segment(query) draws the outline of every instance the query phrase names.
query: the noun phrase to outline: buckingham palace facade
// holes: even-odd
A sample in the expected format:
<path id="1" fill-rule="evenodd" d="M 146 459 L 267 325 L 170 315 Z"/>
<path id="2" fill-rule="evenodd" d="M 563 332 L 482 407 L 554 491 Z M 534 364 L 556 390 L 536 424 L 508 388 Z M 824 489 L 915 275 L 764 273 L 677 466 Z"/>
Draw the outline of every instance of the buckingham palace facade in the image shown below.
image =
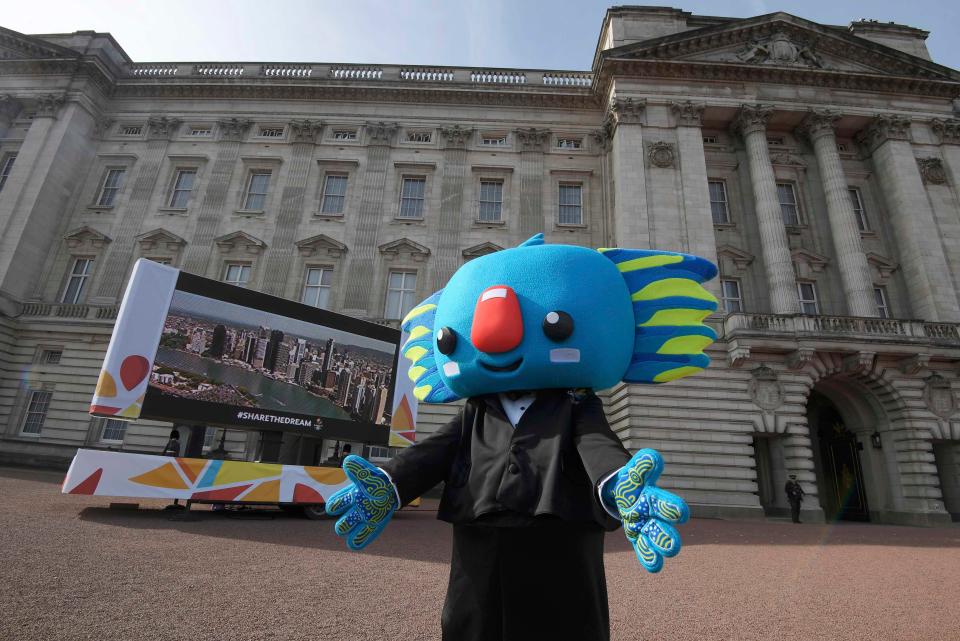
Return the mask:
<path id="1" fill-rule="evenodd" d="M 781 12 L 745 19 L 694 15 L 678 9 L 623 6 L 606 11 L 594 57 L 578 71 L 310 63 L 134 62 L 108 33 L 26 35 L 0 28 L 0 461 L 65 461 L 81 446 L 160 452 L 171 426 L 91 419 L 86 412 L 128 275 L 138 258 L 390 325 L 471 258 L 514 246 L 541 230 L 549 242 L 671 250 L 697 254 L 718 263 L 721 276 L 709 285 L 722 306 L 708 321 L 718 332 L 708 371 L 665 386 L 623 385 L 603 393 L 611 425 L 629 448 L 654 447 L 667 459 L 664 485 L 686 497 L 698 516 L 756 516 L 785 514 L 784 481 L 795 473 L 807 493 L 803 516 L 928 525 L 960 518 L 960 75 L 930 60 L 923 29 L 863 19 L 845 26 L 823 25 Z M 222 435 L 232 458 L 255 457 L 257 435 L 229 430 Z M 424 438 L 457 410 L 452 406 L 421 406 L 417 433 Z"/>

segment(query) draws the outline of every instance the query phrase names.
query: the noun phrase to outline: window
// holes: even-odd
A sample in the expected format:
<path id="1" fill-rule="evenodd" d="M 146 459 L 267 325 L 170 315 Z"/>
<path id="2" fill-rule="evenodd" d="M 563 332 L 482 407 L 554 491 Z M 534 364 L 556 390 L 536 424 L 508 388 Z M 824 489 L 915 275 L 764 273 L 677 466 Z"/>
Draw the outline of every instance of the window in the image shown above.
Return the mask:
<path id="1" fill-rule="evenodd" d="M 801 224 L 794 186 L 792 183 L 777 183 L 777 192 L 784 224 L 790 226 L 798 226 Z"/>
<path id="2" fill-rule="evenodd" d="M 561 183 L 559 186 L 559 201 L 558 222 L 562 225 L 578 225 L 582 224 L 582 184 L 576 183 Z"/>
<path id="3" fill-rule="evenodd" d="M 378 446 L 369 446 L 368 451 L 368 458 L 373 459 L 386 459 L 391 458 L 390 448 L 386 447 Z"/>
<path id="4" fill-rule="evenodd" d="M 497 180 L 481 180 L 480 184 L 479 199 L 479 207 L 478 220 L 484 222 L 502 222 L 502 209 L 503 181 Z"/>
<path id="5" fill-rule="evenodd" d="M 385 318 L 392 319 L 403 319 L 416 303 L 415 297 L 416 293 L 416 280 L 417 274 L 413 272 L 391 271 L 388 277 L 388 287 L 385 310 Z"/>
<path id="6" fill-rule="evenodd" d="M 875 286 L 874 291 L 877 310 L 879 318 L 891 318 L 886 289 L 882 286 Z"/>
<path id="7" fill-rule="evenodd" d="M 767 141 L 768 145 L 775 146 L 781 146 L 785 144 L 785 140 L 784 137 L 767 137 Z"/>
<path id="8" fill-rule="evenodd" d="M 357 134 L 357 130 L 353 129 L 339 129 L 333 131 L 333 139 L 343 141 L 354 141 L 358 138 Z"/>
<path id="9" fill-rule="evenodd" d="M 165 265 L 171 265 L 172 263 L 171 259 L 169 258 L 153 257 L 155 258 L 149 258 L 147 259 L 158 264 Z"/>
<path id="10" fill-rule="evenodd" d="M 196 126 L 194 127 L 190 127 L 187 135 L 191 137 L 212 137 L 212 127 L 206 126 Z"/>
<path id="11" fill-rule="evenodd" d="M 303 303 L 316 307 L 325 309 L 328 307 L 330 287 L 331 287 L 333 270 L 329 268 L 308 268 L 306 271 L 305 282 L 302 299 Z"/>
<path id="12" fill-rule="evenodd" d="M 407 132 L 406 138 L 407 142 L 416 143 L 430 143 L 432 139 L 432 132 Z"/>
<path id="13" fill-rule="evenodd" d="M 703 144 L 717 144 L 719 139 L 715 136 L 703 136 L 702 140 Z"/>
<path id="14" fill-rule="evenodd" d="M 843 153 L 847 151 L 846 145 L 842 143 L 837 143 L 837 151 Z"/>
<path id="15" fill-rule="evenodd" d="M 54 350 L 43 350 L 41 357 L 41 363 L 46 364 L 51 364 L 53 365 L 61 363 L 62 354 L 62 350 Z"/>
<path id="16" fill-rule="evenodd" d="M 250 277 L 251 266 L 247 264 L 233 263 L 228 263 L 225 267 L 223 282 L 240 287 L 246 287 Z"/>
<path id="17" fill-rule="evenodd" d="M 124 126 L 120 128 L 120 135 L 125 136 L 138 136 L 142 134 L 143 128 L 142 126 Z"/>
<path id="18" fill-rule="evenodd" d="M 284 133 L 284 127 L 260 127 L 258 135 L 259 137 L 274 138 L 279 138 L 283 137 Z"/>
<path id="19" fill-rule="evenodd" d="M 186 209 L 194 185 L 197 173 L 196 169 L 179 169 L 176 173 L 170 198 L 168 205 L 170 208 L 181 209 Z"/>
<path id="20" fill-rule="evenodd" d="M 713 224 L 727 224 L 730 222 L 726 189 L 724 181 L 709 181 L 708 184 Z"/>
<path id="21" fill-rule="evenodd" d="M 721 298 L 723 310 L 728 313 L 743 312 L 742 297 L 739 281 L 734 279 L 721 279 Z"/>
<path id="22" fill-rule="evenodd" d="M 87 281 L 91 275 L 94 261 L 92 258 L 75 258 L 68 279 L 61 301 L 62 303 L 71 304 L 77 304 L 81 299 Z"/>
<path id="23" fill-rule="evenodd" d="M 325 176 L 320 213 L 325 214 L 342 214 L 344 210 L 346 189 L 347 189 L 348 179 L 347 175 L 328 174 Z"/>
<path id="24" fill-rule="evenodd" d="M 101 441 L 106 442 L 112 442 L 121 443 L 124 439 L 125 434 L 127 427 L 127 421 L 112 419 L 105 419 L 103 424 L 101 436 Z"/>
<path id="25" fill-rule="evenodd" d="M 250 174 L 243 210 L 254 211 L 263 211 L 265 207 L 266 197 L 271 176 L 271 171 L 255 171 Z"/>
<path id="26" fill-rule="evenodd" d="M 798 295 L 801 313 L 808 315 L 816 315 L 820 314 L 817 298 L 816 288 L 814 282 L 797 282 L 798 291 Z"/>
<path id="27" fill-rule="evenodd" d="M 126 170 L 123 168 L 112 168 L 107 170 L 104 178 L 99 196 L 97 200 L 97 206 L 104 207 L 113 207 L 118 193 L 122 186 L 125 176 Z"/>
<path id="28" fill-rule="evenodd" d="M 556 146 L 559 149 L 578 150 L 582 148 L 582 139 L 578 138 L 558 138 Z"/>
<path id="29" fill-rule="evenodd" d="M 16 158 L 16 154 L 9 154 L 4 160 L 2 166 L 0 166 L 0 190 L 1 192 L 12 170 Z"/>
<path id="30" fill-rule="evenodd" d="M 422 218 L 424 206 L 426 177 L 404 177 L 402 184 L 400 208 L 398 217 L 403 218 Z"/>
<path id="31" fill-rule="evenodd" d="M 849 187 L 848 191 L 850 195 L 852 205 L 857 225 L 859 231 L 869 231 L 869 227 L 864 208 L 859 188 Z"/>
<path id="32" fill-rule="evenodd" d="M 508 145 L 507 136 L 505 135 L 482 135 L 479 143 L 483 146 L 487 146 L 504 147 Z"/>
<path id="33" fill-rule="evenodd" d="M 27 410 L 25 414 L 21 430 L 23 434 L 39 435 L 41 433 L 52 396 L 52 392 L 40 390 L 30 390 L 29 400 Z"/>
<path id="34" fill-rule="evenodd" d="M 213 443 L 216 432 L 216 428 L 208 426 L 205 429 L 204 435 L 203 448 L 209 448 L 213 446 Z"/>

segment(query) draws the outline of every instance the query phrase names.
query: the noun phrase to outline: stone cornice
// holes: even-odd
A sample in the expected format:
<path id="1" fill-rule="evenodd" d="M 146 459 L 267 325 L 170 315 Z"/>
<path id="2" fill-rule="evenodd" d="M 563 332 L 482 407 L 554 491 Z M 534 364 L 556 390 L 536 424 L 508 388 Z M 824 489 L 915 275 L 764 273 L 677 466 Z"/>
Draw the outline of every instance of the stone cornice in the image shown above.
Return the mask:
<path id="1" fill-rule="evenodd" d="M 695 103 L 691 101 L 683 102 L 672 102 L 670 106 L 675 116 L 677 125 L 679 126 L 702 127 L 702 117 L 705 109 L 705 105 L 700 103 Z"/>
<path id="2" fill-rule="evenodd" d="M 731 124 L 731 131 L 744 135 L 758 131 L 762 132 L 766 131 L 767 122 L 774 109 L 772 106 L 759 104 L 743 104 Z"/>
<path id="3" fill-rule="evenodd" d="M 932 120 L 930 125 L 933 132 L 939 139 L 941 144 L 960 144 L 960 119 L 951 118 L 946 120 L 936 119 Z"/>
<path id="4" fill-rule="evenodd" d="M 815 110 L 810 112 L 796 129 L 795 132 L 800 136 L 812 141 L 826 135 L 835 136 L 834 123 L 841 117 L 838 113 L 828 110 Z"/>
<path id="5" fill-rule="evenodd" d="M 868 126 L 856 135 L 856 140 L 871 153 L 880 145 L 889 140 L 910 140 L 910 119 L 894 114 L 878 114 Z"/>
<path id="6" fill-rule="evenodd" d="M 318 135 L 324 126 L 322 121 L 306 119 L 292 120 L 288 123 L 292 142 L 299 143 L 306 143 L 311 144 L 315 143 Z"/>

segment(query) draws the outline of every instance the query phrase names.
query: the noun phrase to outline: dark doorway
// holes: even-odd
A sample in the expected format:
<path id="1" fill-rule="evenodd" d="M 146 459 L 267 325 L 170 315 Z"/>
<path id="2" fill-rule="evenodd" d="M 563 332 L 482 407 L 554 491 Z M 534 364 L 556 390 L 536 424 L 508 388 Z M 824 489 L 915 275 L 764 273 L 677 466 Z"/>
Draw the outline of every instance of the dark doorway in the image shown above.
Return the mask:
<path id="1" fill-rule="evenodd" d="M 821 398 L 822 405 L 817 416 L 817 430 L 824 483 L 822 500 L 826 518 L 830 521 L 837 520 L 869 521 L 869 512 L 864 488 L 860 456 L 860 452 L 863 446 L 845 424 L 841 415 L 829 400 Z"/>

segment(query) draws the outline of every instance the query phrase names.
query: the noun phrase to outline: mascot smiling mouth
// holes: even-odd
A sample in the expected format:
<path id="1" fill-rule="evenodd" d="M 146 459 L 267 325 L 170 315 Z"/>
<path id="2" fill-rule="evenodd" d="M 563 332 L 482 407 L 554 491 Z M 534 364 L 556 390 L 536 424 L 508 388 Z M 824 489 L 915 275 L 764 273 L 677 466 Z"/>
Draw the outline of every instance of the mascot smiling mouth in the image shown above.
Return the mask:
<path id="1" fill-rule="evenodd" d="M 504 366 L 497 366 L 485 363 L 485 362 L 478 360 L 479 364 L 486 369 L 495 372 L 510 372 L 516 370 L 522 363 L 523 359 L 522 357 L 517 360 Z"/>

